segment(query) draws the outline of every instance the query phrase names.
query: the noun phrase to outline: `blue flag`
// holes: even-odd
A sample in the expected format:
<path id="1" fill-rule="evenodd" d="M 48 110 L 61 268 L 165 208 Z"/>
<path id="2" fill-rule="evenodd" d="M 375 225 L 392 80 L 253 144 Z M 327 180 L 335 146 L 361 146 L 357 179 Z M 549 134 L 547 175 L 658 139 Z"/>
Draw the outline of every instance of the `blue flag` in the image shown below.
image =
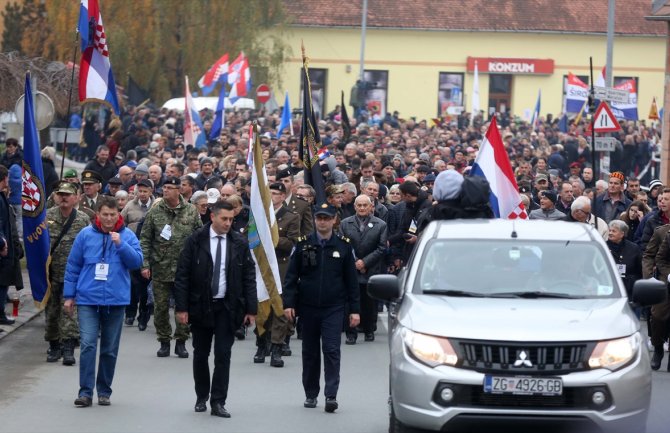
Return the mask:
<path id="1" fill-rule="evenodd" d="M 531 127 L 532 129 L 537 131 L 539 127 L 540 110 L 541 106 L 541 88 L 538 92 L 538 96 L 535 108 L 533 112 L 531 123 Z"/>
<path id="2" fill-rule="evenodd" d="M 568 127 L 567 114 L 563 114 L 563 115 L 559 121 L 558 126 L 560 132 L 567 133 L 568 131 Z"/>
<path id="3" fill-rule="evenodd" d="M 33 298 L 36 302 L 45 303 L 49 287 L 47 272 L 47 265 L 50 253 L 50 239 L 46 221 L 46 204 L 47 200 L 44 187 L 44 177 L 40 152 L 40 147 L 34 115 L 30 76 L 27 72 L 25 84 L 24 111 L 24 153 L 22 182 L 23 186 L 22 197 L 23 232 L 26 258 Z"/>
<path id="4" fill-rule="evenodd" d="M 285 98 L 284 104 L 282 108 L 282 112 L 280 124 L 277 131 L 277 136 L 280 136 L 284 130 L 289 127 L 290 135 L 293 135 L 293 130 L 291 110 L 290 105 L 288 92 L 287 90 Z"/>
<path id="5" fill-rule="evenodd" d="M 225 85 L 222 85 L 221 90 L 219 97 L 215 114 L 215 118 L 212 125 L 210 132 L 209 140 L 217 141 L 225 124 L 225 100 L 226 94 L 225 89 Z"/>

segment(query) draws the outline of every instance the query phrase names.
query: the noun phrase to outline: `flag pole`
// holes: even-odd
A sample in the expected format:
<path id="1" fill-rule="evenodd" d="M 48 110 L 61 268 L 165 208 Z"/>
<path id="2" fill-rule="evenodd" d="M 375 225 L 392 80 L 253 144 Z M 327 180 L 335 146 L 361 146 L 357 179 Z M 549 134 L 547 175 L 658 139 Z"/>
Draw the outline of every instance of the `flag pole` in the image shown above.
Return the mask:
<path id="1" fill-rule="evenodd" d="M 77 50 L 78 50 L 79 34 L 78 29 L 75 32 L 75 37 L 73 54 L 72 63 L 72 70 L 70 83 L 70 87 L 68 97 L 68 102 L 66 118 L 66 125 L 63 143 L 62 152 L 62 158 L 59 178 L 62 179 L 63 178 L 64 166 L 66 154 L 67 139 L 68 135 L 69 127 L 69 123 L 71 112 L 71 102 L 76 62 Z"/>

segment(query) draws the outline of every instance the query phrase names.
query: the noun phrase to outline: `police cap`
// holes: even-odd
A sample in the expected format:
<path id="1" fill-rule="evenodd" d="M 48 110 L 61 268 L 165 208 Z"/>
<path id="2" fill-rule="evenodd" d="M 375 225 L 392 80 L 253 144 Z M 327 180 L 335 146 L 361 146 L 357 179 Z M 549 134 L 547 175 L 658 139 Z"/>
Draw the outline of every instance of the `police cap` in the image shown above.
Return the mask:
<path id="1" fill-rule="evenodd" d="M 334 217 L 337 213 L 337 209 L 333 206 L 327 203 L 323 203 L 319 205 L 317 205 L 317 206 L 314 213 L 315 216 L 320 215 L 325 215 L 330 217 Z"/>

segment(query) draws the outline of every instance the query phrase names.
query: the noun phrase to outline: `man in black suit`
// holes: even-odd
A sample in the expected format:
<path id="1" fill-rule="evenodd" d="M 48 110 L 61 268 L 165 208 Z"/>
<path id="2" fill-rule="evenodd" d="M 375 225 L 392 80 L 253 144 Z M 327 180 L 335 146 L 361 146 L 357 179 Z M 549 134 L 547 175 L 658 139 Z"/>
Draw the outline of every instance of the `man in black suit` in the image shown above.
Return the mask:
<path id="1" fill-rule="evenodd" d="M 206 412 L 206 402 L 211 393 L 211 415 L 228 418 L 230 414 L 225 408 L 230 372 L 231 351 L 234 340 L 234 331 L 244 324 L 253 324 L 257 310 L 255 268 L 246 237 L 230 230 L 234 216 L 232 204 L 220 200 L 211 206 L 211 222 L 195 232 L 187 239 L 178 263 L 174 282 L 177 321 L 184 324 L 190 323 L 193 346 L 193 368 L 196 396 L 195 412 Z M 214 336 L 214 372 L 210 382 L 208 358 Z"/>

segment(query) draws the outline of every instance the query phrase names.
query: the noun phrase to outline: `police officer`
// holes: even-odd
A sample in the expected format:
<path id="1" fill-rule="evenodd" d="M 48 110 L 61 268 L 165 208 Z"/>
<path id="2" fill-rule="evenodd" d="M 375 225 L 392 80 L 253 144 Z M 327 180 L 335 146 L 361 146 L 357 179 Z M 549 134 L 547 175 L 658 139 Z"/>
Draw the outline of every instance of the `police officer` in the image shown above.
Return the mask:
<path id="1" fill-rule="evenodd" d="M 49 273 L 51 289 L 45 310 L 45 341 L 49 342 L 47 362 L 56 362 L 63 356 L 63 365 L 75 365 L 74 350 L 76 342 L 79 338 L 79 329 L 76 315 L 63 314 L 63 290 L 65 269 L 68 257 L 77 234 L 84 228 L 89 225 L 90 219 L 85 213 L 77 211 L 76 206 L 79 199 L 79 191 L 76 184 L 65 181 L 61 181 L 54 192 L 57 206 L 48 209 L 46 215 L 51 245 L 51 258 Z"/>
<path id="2" fill-rule="evenodd" d="M 317 206 L 314 213 L 316 231 L 306 238 L 300 239 L 291 258 L 284 286 L 283 301 L 286 315 L 289 320 L 293 320 L 297 311 L 303 323 L 302 343 L 303 385 L 306 397 L 303 407 L 312 408 L 317 407 L 317 399 L 320 389 L 319 383 L 320 377 L 321 353 L 323 351 L 325 384 L 324 394 L 326 399 L 325 412 L 333 412 L 338 408 L 337 395 L 339 384 L 341 331 L 346 307 L 349 312 L 349 325 L 354 328 L 360 323 L 360 315 L 358 280 L 352 248 L 346 240 L 334 234 L 333 229 L 337 212 L 334 206 L 325 203 Z"/>
<path id="3" fill-rule="evenodd" d="M 180 192 L 181 180 L 177 177 L 167 177 L 163 187 L 163 199 L 147 212 L 140 236 L 141 247 L 144 254 L 144 261 L 141 273 L 142 277 L 153 280 L 154 300 L 154 322 L 158 340 L 161 345 L 157 353 L 157 357 L 168 357 L 170 353 L 170 342 L 172 338 L 172 329 L 169 316 L 169 301 L 173 290 L 175 273 L 178 259 L 186 240 L 194 231 L 202 226 L 202 222 L 196 208 L 181 197 Z M 175 330 L 174 337 L 176 341 L 175 352 L 180 358 L 188 358 L 189 354 L 185 347 L 185 342 L 189 336 L 188 324 L 175 323 Z"/>

